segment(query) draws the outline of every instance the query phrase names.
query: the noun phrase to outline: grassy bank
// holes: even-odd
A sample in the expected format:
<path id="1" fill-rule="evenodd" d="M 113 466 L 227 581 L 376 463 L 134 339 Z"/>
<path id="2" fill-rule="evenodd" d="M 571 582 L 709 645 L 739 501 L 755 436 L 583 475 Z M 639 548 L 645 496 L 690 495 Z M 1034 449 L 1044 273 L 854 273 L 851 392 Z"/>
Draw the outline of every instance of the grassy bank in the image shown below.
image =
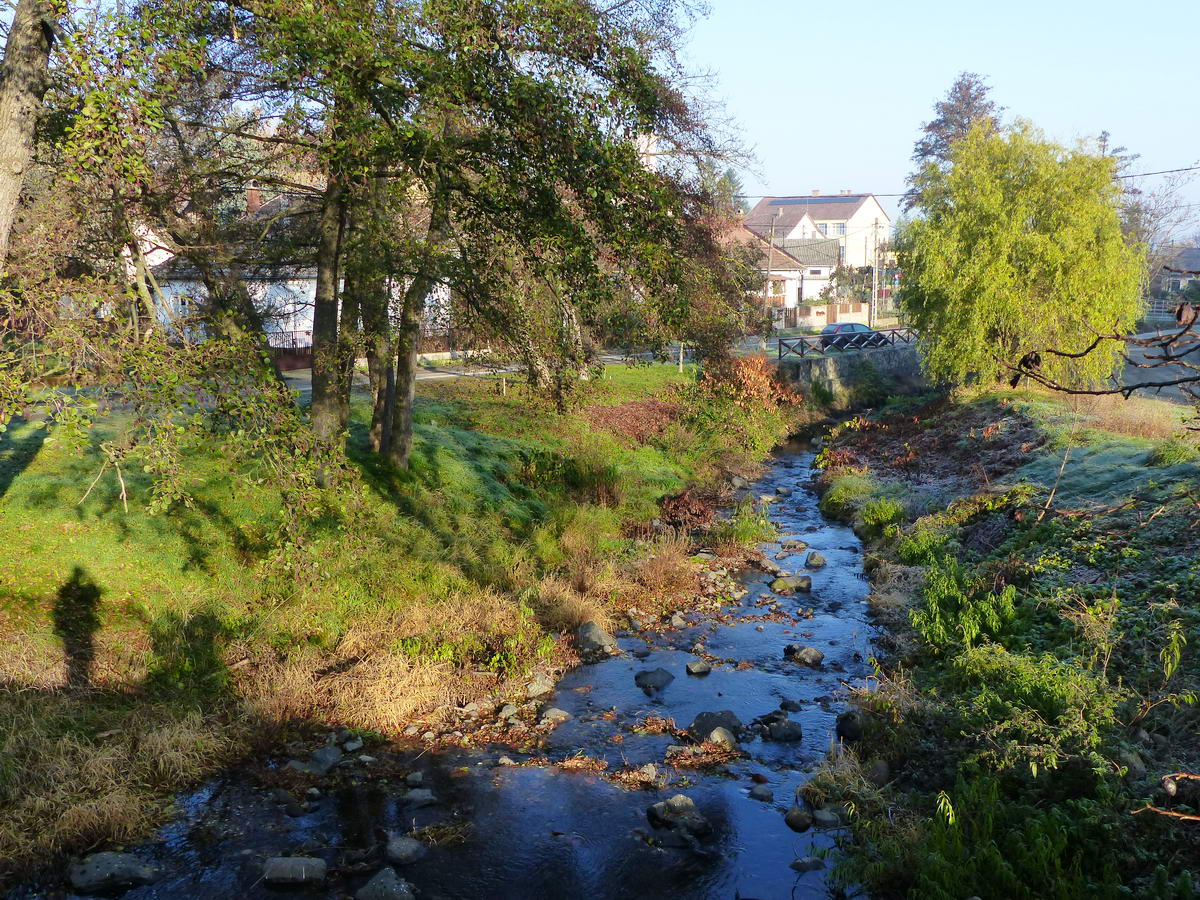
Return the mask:
<path id="1" fill-rule="evenodd" d="M 48 861 L 59 852 L 133 839 L 167 812 L 166 796 L 262 742 L 275 742 L 305 723 L 334 723 L 393 736 L 415 718 L 435 723 L 441 709 L 490 692 L 502 697 L 535 666 L 559 670 L 573 661 L 564 632 L 589 620 L 604 622 L 629 604 L 664 611 L 696 594 L 698 568 L 688 541 L 665 525 L 720 498 L 731 474 L 749 472 L 801 414 L 796 407 L 748 400 L 739 384 L 698 383 L 694 373 L 657 366 L 610 367 L 565 414 L 521 387 L 472 378 L 421 384 L 412 468 L 396 472 L 366 452 L 366 397 L 355 402 L 350 444 L 351 474 L 301 534 L 278 540 L 289 513 L 265 472 L 231 469 L 215 443 L 187 447 L 189 504 L 153 516 L 144 509 L 150 485 L 137 471 L 102 474 L 96 447 L 125 426 L 119 415 L 95 430 L 90 452 L 73 454 L 34 423 L 19 423 L 0 443 L 0 538 L 7 552 L 0 576 L 0 629 L 7 649 L 0 663 L 0 858 L 12 865 Z M 727 528 L 712 539 L 735 540 L 737 528 Z"/>
<path id="2" fill-rule="evenodd" d="M 904 403 L 838 427 L 822 454 L 825 509 L 852 521 L 871 541 L 872 608 L 888 631 L 878 690 L 859 697 L 865 734 L 817 780 L 814 790 L 838 794 L 855 806 L 854 834 L 838 874 L 846 884 L 865 884 L 876 896 L 926 898 L 1187 898 L 1200 886 L 1200 831 L 1184 817 L 1200 813 L 1200 781 L 1162 776 L 1200 772 L 1200 646 L 1200 453 L 1180 426 L 1180 408 L 1152 401 L 1068 400 L 1046 394 L 1019 392 Z"/>

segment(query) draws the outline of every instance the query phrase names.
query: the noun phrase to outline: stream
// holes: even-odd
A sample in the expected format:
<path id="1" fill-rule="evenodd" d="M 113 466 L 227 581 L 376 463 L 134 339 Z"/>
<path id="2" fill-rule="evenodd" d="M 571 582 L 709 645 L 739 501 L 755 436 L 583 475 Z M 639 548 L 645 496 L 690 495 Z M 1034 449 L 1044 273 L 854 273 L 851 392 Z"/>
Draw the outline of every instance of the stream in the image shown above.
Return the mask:
<path id="1" fill-rule="evenodd" d="M 123 894 L 130 900 L 282 897 L 292 893 L 263 883 L 263 860 L 272 856 L 306 854 L 327 861 L 332 877 L 304 896 L 351 897 L 381 869 L 380 836 L 440 823 L 468 822 L 458 839 L 433 844 L 419 860 L 395 869 L 414 887 L 417 900 L 567 898 L 733 898 L 764 900 L 827 896 L 825 880 L 833 859 L 818 862 L 833 846 L 839 828 L 815 826 L 798 834 L 784 822 L 799 788 L 832 747 L 837 714 L 845 709 L 846 688 L 867 679 L 874 629 L 868 620 L 861 543 L 850 529 L 822 517 L 811 484 L 813 453 L 800 443 L 778 447 L 766 475 L 745 493 L 777 497 L 768 508 L 781 536 L 760 549 L 788 572 L 803 573 L 810 549 L 825 555 L 827 565 L 810 571 L 813 591 L 774 595 L 770 575 L 753 568 L 735 576 L 748 592 L 720 618 L 690 614 L 686 626 L 653 633 L 618 632 L 619 655 L 575 669 L 563 677 L 546 703 L 571 714 L 548 738 L 542 753 L 555 762 L 580 754 L 607 762 L 609 771 L 652 763 L 665 785 L 657 790 L 626 790 L 592 771 L 566 771 L 554 765 L 519 765 L 528 757 L 501 746 L 408 755 L 407 763 L 419 773 L 407 782 L 431 790 L 436 801 L 423 806 L 404 799 L 405 787 L 364 781 L 327 791 L 291 814 L 249 780 L 232 773 L 179 800 L 179 815 L 135 853 L 161 870 L 159 880 Z M 670 718 L 685 729 L 699 713 L 731 710 L 745 726 L 786 702 L 788 717 L 803 729 L 800 740 L 766 740 L 761 733 L 743 732 L 740 744 L 748 756 L 713 771 L 676 770 L 662 762 L 677 736 L 630 731 L 632 724 L 649 716 Z M 709 827 L 694 839 L 673 841 L 647 819 L 648 806 L 681 793 L 690 798 Z M 648 693 L 635 685 L 636 673 L 660 668 L 675 676 L 663 689 Z M 784 658 L 784 647 L 795 642 L 824 652 L 817 668 Z M 699 678 L 686 672 L 698 641 L 717 662 Z M 807 548 L 783 555 L 782 540 L 805 541 Z M 20 898 L 79 896 L 25 889 Z M 810 871 L 796 871 L 790 864 L 806 857 Z M 763 617 L 777 599 L 782 616 Z"/>

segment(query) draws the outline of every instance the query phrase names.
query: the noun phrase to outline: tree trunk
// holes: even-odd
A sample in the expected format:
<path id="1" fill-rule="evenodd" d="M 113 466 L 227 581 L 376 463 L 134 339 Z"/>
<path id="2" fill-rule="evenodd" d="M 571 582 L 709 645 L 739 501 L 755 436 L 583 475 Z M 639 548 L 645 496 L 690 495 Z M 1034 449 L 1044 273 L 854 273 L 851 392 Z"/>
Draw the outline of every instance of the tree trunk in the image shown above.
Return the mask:
<path id="1" fill-rule="evenodd" d="M 341 429 L 342 418 L 341 361 L 338 345 L 338 269 L 341 225 L 345 202 L 344 185 L 335 177 L 331 177 L 324 193 L 319 225 L 319 243 L 317 251 L 312 343 L 312 394 L 311 413 L 312 423 L 318 443 L 327 447 L 333 445 Z"/>
<path id="2" fill-rule="evenodd" d="M 43 0 L 18 0 L 0 68 L 0 273 L 4 270 L 13 225 L 26 172 L 33 162 L 35 129 L 43 98 L 49 84 L 49 57 L 53 39 L 51 6 Z"/>
<path id="3" fill-rule="evenodd" d="M 405 292 L 400 326 L 397 337 L 397 368 L 394 410 L 392 416 L 391 445 L 386 456 L 398 467 L 407 467 L 412 445 L 412 418 L 415 395 L 416 374 L 421 325 L 428 298 L 438 283 L 436 271 L 438 258 L 449 229 L 448 201 L 439 188 L 431 198 L 430 222 L 421 272 L 416 275 Z"/>
<path id="4" fill-rule="evenodd" d="M 373 400 L 372 416 L 369 431 L 369 443 L 372 451 L 386 455 L 391 444 L 391 417 L 395 396 L 395 377 L 394 350 L 388 314 L 389 291 L 387 280 L 380 275 L 363 278 L 361 304 L 368 372 Z"/>
<path id="5" fill-rule="evenodd" d="M 340 361 L 340 379 L 339 412 L 341 428 L 346 429 L 349 423 L 350 399 L 354 378 L 354 371 L 359 349 L 359 322 L 361 282 L 357 274 L 347 265 L 342 281 L 338 342 Z"/>

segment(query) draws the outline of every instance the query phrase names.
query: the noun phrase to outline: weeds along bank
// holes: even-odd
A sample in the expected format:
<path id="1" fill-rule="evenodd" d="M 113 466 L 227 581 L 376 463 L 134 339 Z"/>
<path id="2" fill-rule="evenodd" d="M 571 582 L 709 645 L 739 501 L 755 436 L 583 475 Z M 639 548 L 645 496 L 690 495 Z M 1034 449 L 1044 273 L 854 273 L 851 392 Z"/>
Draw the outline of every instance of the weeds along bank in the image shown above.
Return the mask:
<path id="1" fill-rule="evenodd" d="M 1200 521 L 1200 454 L 1180 426 L 1181 409 L 1158 401 L 1066 400 L 1042 394 L 1006 392 L 957 402 L 928 398 L 893 405 L 837 426 L 819 456 L 824 510 L 853 522 L 874 544 L 867 562 L 873 585 L 872 609 L 890 631 L 877 691 L 859 696 L 861 736 L 810 787 L 853 803 L 855 826 L 837 875 L 847 884 L 865 884 L 875 897 L 952 898 L 1189 898 L 1200 888 L 1200 828 L 1200 781 L 1176 773 L 1200 773 Z"/>
<path id="2" fill-rule="evenodd" d="M 804 412 L 773 387 L 764 361 L 749 361 L 701 379 L 666 366 L 611 367 L 565 415 L 524 390 L 468 378 L 422 385 L 411 471 L 397 473 L 365 451 L 366 398 L 356 405 L 351 435 L 354 477 L 325 502 L 316 521 L 285 544 L 273 540 L 285 515 L 278 492 L 254 471 L 233 472 L 212 445 L 189 448 L 192 504 L 150 516 L 143 505 L 147 484 L 127 471 L 128 511 L 111 472 L 80 502 L 100 466 L 96 454 L 71 455 L 32 423 L 19 424 L 0 443 L 0 536 L 7 560 L 0 570 L 0 619 L 5 647 L 0 669 L 0 860 L 46 863 L 56 852 L 132 839 L 166 813 L 165 797 L 260 743 L 281 741 L 310 723 L 334 723 L 391 735 L 417 717 L 436 722 L 439 708 L 504 688 L 536 666 L 559 671 L 574 661 L 562 631 L 634 604 L 647 612 L 686 604 L 698 593 L 700 566 L 687 539 L 662 523 L 691 527 L 710 518 L 732 475 L 749 473 Z M 758 539 L 756 524 L 745 515 L 711 528 L 710 545 Z M 95 445 L 120 433 L 119 418 L 92 437 Z"/>

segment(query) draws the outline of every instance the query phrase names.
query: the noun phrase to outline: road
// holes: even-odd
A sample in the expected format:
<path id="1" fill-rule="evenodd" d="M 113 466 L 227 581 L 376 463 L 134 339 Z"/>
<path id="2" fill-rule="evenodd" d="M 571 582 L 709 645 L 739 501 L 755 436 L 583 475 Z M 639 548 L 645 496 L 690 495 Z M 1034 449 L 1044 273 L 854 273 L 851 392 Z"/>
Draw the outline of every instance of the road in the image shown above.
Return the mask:
<path id="1" fill-rule="evenodd" d="M 1123 382 L 1128 385 L 1143 384 L 1200 374 L 1179 365 L 1150 369 L 1139 368 L 1135 365 L 1126 365 L 1123 375 Z M 1175 386 L 1154 390 L 1139 391 L 1139 396 L 1155 397 L 1177 403 L 1190 404 L 1194 402 L 1180 387 Z M 1200 336 L 1190 335 L 1188 341 L 1188 348 L 1184 355 L 1189 363 L 1200 366 Z M 1141 363 L 1147 361 L 1147 354 L 1152 355 L 1162 352 L 1153 348 L 1134 347 L 1130 347 L 1130 357 L 1136 362 Z M 1152 331 L 1135 335 L 1140 339 L 1159 337 L 1164 332 Z"/>

